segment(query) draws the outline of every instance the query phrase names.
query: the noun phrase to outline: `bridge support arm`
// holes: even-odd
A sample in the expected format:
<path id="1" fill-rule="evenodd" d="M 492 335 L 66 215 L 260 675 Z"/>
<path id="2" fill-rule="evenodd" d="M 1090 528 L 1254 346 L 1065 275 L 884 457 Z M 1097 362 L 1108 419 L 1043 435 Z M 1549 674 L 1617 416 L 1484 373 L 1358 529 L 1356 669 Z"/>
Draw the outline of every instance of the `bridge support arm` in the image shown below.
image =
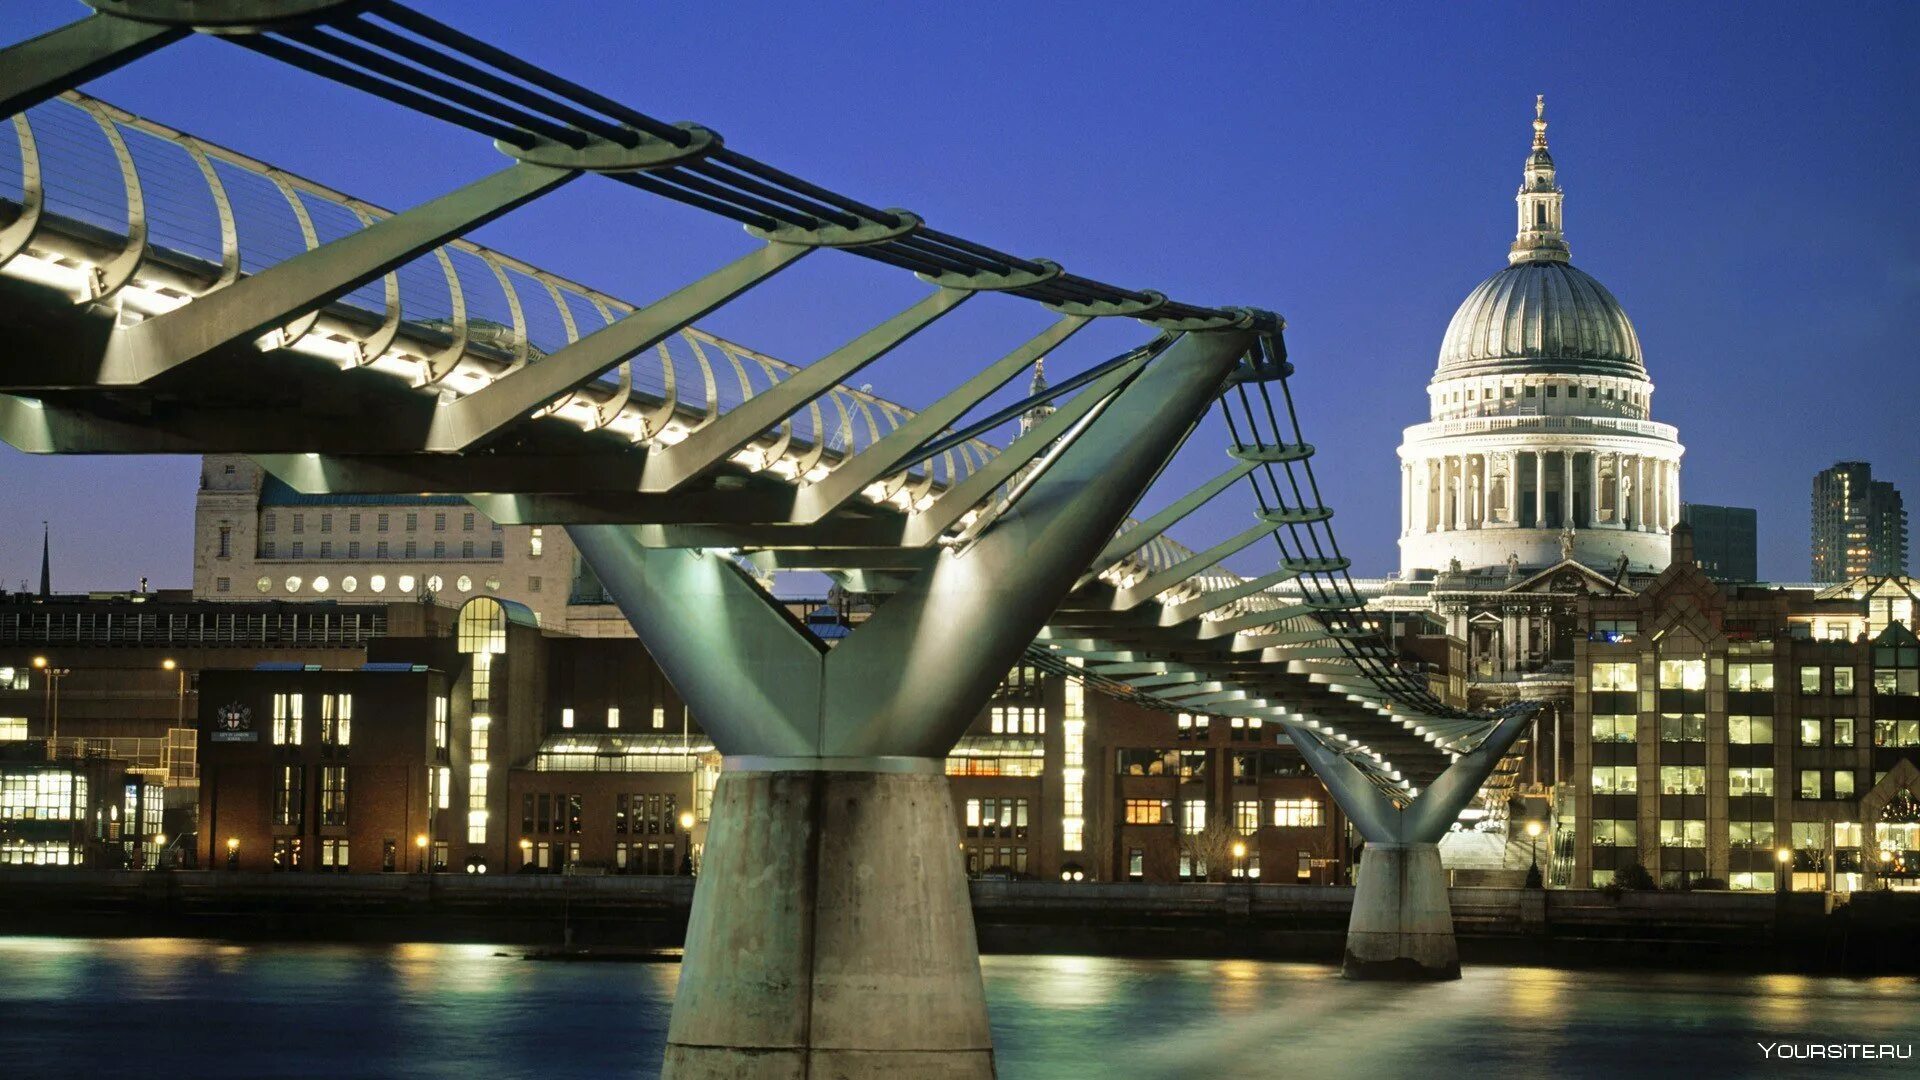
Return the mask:
<path id="1" fill-rule="evenodd" d="M 1437 844 L 1532 716 L 1531 707 L 1503 716 L 1479 747 L 1463 755 L 1411 803 L 1394 803 L 1355 764 L 1331 750 L 1310 731 L 1288 724 L 1288 734 L 1366 841 L 1358 867 L 1342 972 L 1354 979 L 1447 980 L 1461 976 L 1446 877 Z"/>
<path id="2" fill-rule="evenodd" d="M 96 14 L 0 51 L 0 117 L 11 116 L 191 35 L 190 29 Z"/>

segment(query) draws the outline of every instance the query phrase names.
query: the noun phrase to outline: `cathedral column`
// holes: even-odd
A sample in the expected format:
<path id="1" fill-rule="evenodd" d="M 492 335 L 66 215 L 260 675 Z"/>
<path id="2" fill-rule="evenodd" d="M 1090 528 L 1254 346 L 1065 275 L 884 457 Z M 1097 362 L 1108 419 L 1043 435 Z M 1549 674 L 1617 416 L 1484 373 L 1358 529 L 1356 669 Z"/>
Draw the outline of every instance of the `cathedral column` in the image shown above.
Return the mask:
<path id="1" fill-rule="evenodd" d="M 1544 509 L 1544 451 L 1534 450 L 1534 528 L 1545 528 Z"/>
<path id="2" fill-rule="evenodd" d="M 1514 527 L 1519 524 L 1518 487 L 1517 475 L 1519 464 L 1519 456 L 1517 452 L 1509 452 L 1505 459 L 1505 508 L 1508 515 L 1507 524 Z"/>
<path id="3" fill-rule="evenodd" d="M 1637 505 L 1642 531 L 1653 531 L 1654 526 L 1651 520 L 1653 508 L 1651 488 L 1652 484 L 1652 475 L 1651 462 L 1644 456 L 1640 456 L 1638 475 L 1640 493 Z"/>
<path id="4" fill-rule="evenodd" d="M 1561 449 L 1561 457 L 1563 484 L 1561 506 L 1561 524 L 1563 528 L 1573 525 L 1573 498 L 1574 472 L 1573 453 L 1569 450 Z"/>
<path id="5" fill-rule="evenodd" d="M 1667 465 L 1669 477 L 1669 496 L 1671 511 L 1671 525 L 1677 527 L 1680 521 L 1680 509 L 1681 503 L 1678 467 L 1678 461 L 1669 461 Z"/>
<path id="6" fill-rule="evenodd" d="M 1450 503 L 1450 469 L 1447 456 L 1443 455 L 1437 459 L 1439 487 L 1439 497 L 1437 507 L 1437 531 L 1444 533 L 1450 531 L 1449 517 Z"/>
<path id="7" fill-rule="evenodd" d="M 1484 524 L 1486 511 L 1485 498 L 1486 478 L 1485 455 L 1475 454 L 1469 458 L 1472 476 L 1470 485 L 1471 503 L 1470 525 L 1477 530 Z"/>
<path id="8" fill-rule="evenodd" d="M 1627 509 L 1627 498 L 1628 484 L 1625 471 L 1627 455 L 1617 451 L 1614 454 L 1615 518 L 1614 523 L 1616 528 L 1626 529 L 1629 516 Z"/>
<path id="9" fill-rule="evenodd" d="M 1586 522 L 1589 527 L 1599 524 L 1600 516 L 1601 470 L 1600 465 L 1601 453 L 1596 449 L 1589 452 L 1588 472 L 1589 488 L 1588 512 Z"/>
<path id="10" fill-rule="evenodd" d="M 1403 461 L 1401 467 L 1401 483 L 1402 487 L 1400 503 L 1401 529 L 1400 536 L 1405 537 L 1409 534 L 1411 526 L 1411 507 L 1412 491 L 1411 472 L 1407 463 Z"/>

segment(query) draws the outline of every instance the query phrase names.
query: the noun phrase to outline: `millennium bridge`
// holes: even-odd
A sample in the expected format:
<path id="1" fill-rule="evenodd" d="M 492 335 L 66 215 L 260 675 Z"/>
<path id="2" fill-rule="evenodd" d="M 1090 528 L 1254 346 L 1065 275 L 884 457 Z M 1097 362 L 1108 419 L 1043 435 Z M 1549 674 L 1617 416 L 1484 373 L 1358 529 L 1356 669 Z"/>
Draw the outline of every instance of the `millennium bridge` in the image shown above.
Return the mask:
<path id="1" fill-rule="evenodd" d="M 725 757 L 669 1035 L 668 1077 L 992 1076 L 994 1067 L 976 944 L 942 759 L 1021 657 L 1147 707 L 1252 719 L 1297 747 L 1365 839 L 1347 945 L 1346 973 L 1354 977 L 1457 978 L 1451 914 L 1436 844 L 1532 718 L 1528 706 L 1488 716 L 1449 709 L 1361 612 L 1301 428 L 1281 318 L 1261 308 L 1207 306 L 1116 284 L 941 230 L 907 209 L 877 207 L 753 157 L 701 124 L 665 122 L 390 0 L 90 0 L 86 18 L 0 52 L 0 252 L 0 440 L 37 454 L 246 454 L 303 493 L 457 493 L 499 522 L 563 526 Z M 78 85 L 194 35 L 207 35 L 444 122 L 453 136 L 490 138 L 504 167 L 420 205 L 392 212 L 78 92 Z M 672 200 L 744 227 L 753 250 L 648 304 L 633 304 L 462 239 L 478 227 L 589 175 L 628 200 Z M 923 298 L 808 364 L 788 363 L 695 328 L 699 319 L 821 251 L 874 262 L 924 284 Z M 948 357 L 952 389 L 917 411 L 849 385 L 864 369 L 983 292 L 1045 310 L 1051 325 L 998 357 Z M 870 618 L 829 650 L 795 624 L 755 577 L 771 570 L 821 571 L 880 599 Z M 1095 321 L 1139 325 L 1139 344 L 1001 408 L 987 401 Z M 1214 408 L 1225 416 L 1227 468 L 1166 506 L 1138 505 Z M 1195 551 L 1169 533 L 1200 510 L 1248 523 L 1226 540 Z M 1272 542 L 1275 568 L 1250 579 L 1223 568 L 1235 553 Z M 1023 415 L 1027 430 L 997 446 L 992 436 Z M 606 243 L 580 221 L 579 244 Z"/>

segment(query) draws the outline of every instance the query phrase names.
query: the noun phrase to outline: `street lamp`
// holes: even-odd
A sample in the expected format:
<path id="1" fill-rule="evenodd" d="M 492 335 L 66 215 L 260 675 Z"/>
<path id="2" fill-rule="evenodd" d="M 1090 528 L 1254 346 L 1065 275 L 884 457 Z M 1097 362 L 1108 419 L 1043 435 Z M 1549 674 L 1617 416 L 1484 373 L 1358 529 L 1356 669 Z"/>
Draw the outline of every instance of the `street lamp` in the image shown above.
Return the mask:
<path id="1" fill-rule="evenodd" d="M 32 667 L 43 673 L 46 679 L 45 712 L 49 720 L 49 737 L 47 745 L 47 756 L 49 761 L 57 759 L 59 696 L 59 680 L 71 673 L 71 669 L 50 666 L 48 657 L 41 655 L 32 658 Z"/>
<path id="2" fill-rule="evenodd" d="M 1790 864 L 1793 858 L 1793 851 L 1786 847 L 1781 847 L 1776 850 L 1775 856 L 1780 869 L 1776 887 L 1777 894 L 1783 897 L 1789 890 L 1788 883 L 1790 879 Z"/>
<path id="3" fill-rule="evenodd" d="M 427 873 L 426 856 L 428 841 L 428 837 L 423 833 L 416 836 L 415 841 L 418 853 L 418 872 L 423 874 Z"/>
<path id="4" fill-rule="evenodd" d="M 236 870 L 238 866 L 240 840 L 236 837 L 229 837 L 226 841 L 228 870 Z"/>
<path id="5" fill-rule="evenodd" d="M 522 866 L 523 870 L 530 864 L 532 848 L 532 844 L 531 840 L 523 837 L 519 840 L 518 845 L 522 853 Z"/>
<path id="6" fill-rule="evenodd" d="M 164 833 L 157 833 L 153 838 L 153 844 L 158 849 L 155 855 L 152 869 L 158 870 L 164 868 L 164 861 L 166 849 L 167 838 Z"/>
<path id="7" fill-rule="evenodd" d="M 684 876 L 690 876 L 694 873 L 691 859 L 691 832 L 695 822 L 695 817 L 690 811 L 683 811 L 680 815 L 678 820 L 683 837 L 683 856 L 680 868 L 680 874 Z"/>
<path id="8" fill-rule="evenodd" d="M 1531 861 L 1526 883 L 1528 888 L 1544 888 L 1544 883 L 1538 863 L 1538 839 L 1543 831 L 1543 825 L 1537 820 L 1529 820 L 1525 826 L 1525 832 L 1530 837 Z"/>
<path id="9" fill-rule="evenodd" d="M 1236 876 L 1245 877 L 1245 872 L 1244 860 L 1248 849 L 1244 841 L 1236 840 L 1232 844 L 1231 851 L 1235 864 Z"/>

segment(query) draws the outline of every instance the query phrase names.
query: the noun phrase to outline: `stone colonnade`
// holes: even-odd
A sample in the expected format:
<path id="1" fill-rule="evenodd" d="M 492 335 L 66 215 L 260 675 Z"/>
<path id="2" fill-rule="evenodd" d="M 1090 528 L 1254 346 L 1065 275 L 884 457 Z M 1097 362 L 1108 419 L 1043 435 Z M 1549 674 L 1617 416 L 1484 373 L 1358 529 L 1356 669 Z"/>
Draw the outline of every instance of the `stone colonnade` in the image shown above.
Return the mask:
<path id="1" fill-rule="evenodd" d="M 1679 519 L 1678 462 L 1667 458 L 1590 448 L 1568 447 L 1560 449 L 1470 452 L 1416 457 L 1402 461 L 1401 536 L 1493 527 L 1602 528 L 1661 533 L 1669 532 Z"/>

